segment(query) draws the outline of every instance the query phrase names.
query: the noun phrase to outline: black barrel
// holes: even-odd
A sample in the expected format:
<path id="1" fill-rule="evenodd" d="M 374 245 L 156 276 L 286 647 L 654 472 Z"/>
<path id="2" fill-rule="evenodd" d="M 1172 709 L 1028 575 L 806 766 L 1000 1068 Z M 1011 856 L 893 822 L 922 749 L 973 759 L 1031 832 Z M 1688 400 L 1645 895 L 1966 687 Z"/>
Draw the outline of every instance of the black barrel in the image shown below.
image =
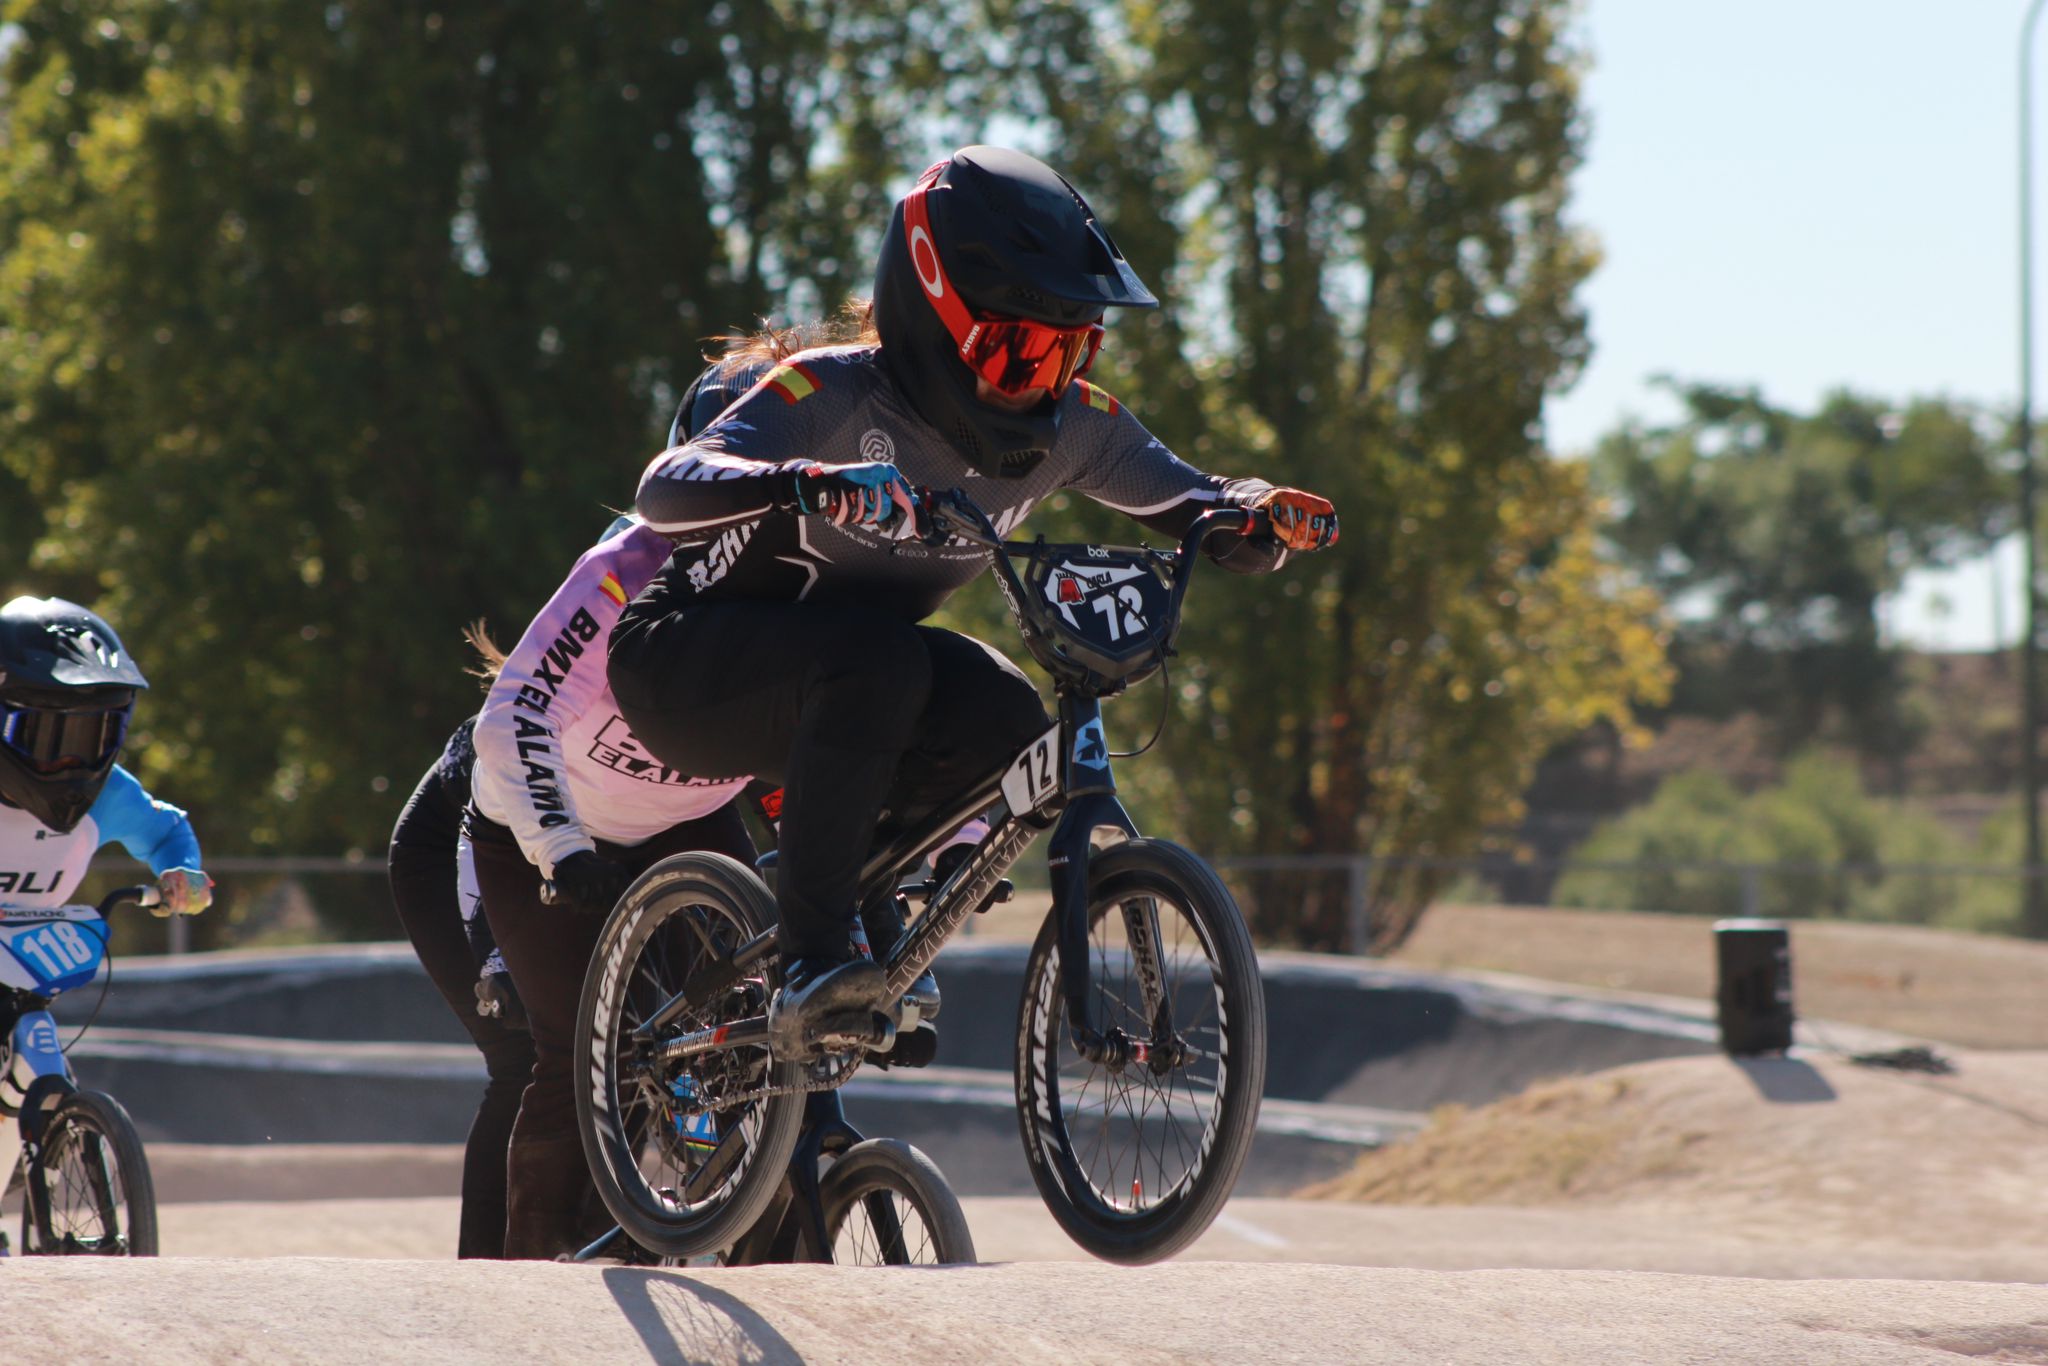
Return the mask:
<path id="1" fill-rule="evenodd" d="M 1783 922 L 1757 919 L 1729 919 L 1714 923 L 1718 970 L 1717 1015 L 1721 1044 L 1725 1052 L 1736 1057 L 1785 1052 L 1792 1047 L 1794 1019 L 1789 934 Z"/>

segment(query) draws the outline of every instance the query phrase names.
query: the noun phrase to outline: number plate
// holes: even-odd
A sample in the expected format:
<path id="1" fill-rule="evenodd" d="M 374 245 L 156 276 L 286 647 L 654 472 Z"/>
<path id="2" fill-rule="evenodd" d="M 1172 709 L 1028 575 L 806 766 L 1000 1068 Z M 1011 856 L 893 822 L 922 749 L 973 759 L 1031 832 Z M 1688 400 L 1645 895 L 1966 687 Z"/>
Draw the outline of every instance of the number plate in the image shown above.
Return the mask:
<path id="1" fill-rule="evenodd" d="M 91 907 L 61 908 L 67 918 L 38 918 L 33 921 L 14 920 L 0 923 L 0 945 L 13 962 L 0 962 L 0 981 L 54 995 L 90 982 L 104 953 L 105 924 Z M 19 981 L 25 971 L 28 981 Z"/>
<path id="2" fill-rule="evenodd" d="M 1021 814 L 1036 810 L 1052 801 L 1060 792 L 1059 765 L 1061 730 L 1056 724 L 1019 754 L 1006 771 L 1001 786 L 1006 802 L 1013 813 Z"/>

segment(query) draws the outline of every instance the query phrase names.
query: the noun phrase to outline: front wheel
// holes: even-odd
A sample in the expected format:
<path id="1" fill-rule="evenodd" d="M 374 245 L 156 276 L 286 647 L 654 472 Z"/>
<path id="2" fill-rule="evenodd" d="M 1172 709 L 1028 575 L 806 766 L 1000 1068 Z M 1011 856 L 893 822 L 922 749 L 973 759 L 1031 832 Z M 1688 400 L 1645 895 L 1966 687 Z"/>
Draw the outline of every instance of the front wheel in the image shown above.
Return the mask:
<path id="1" fill-rule="evenodd" d="M 158 1252 L 157 1216 L 153 1184 L 140 1137 L 125 1109 L 109 1095 L 83 1089 L 65 1096 L 48 1118 L 35 1160 L 26 1165 L 22 1241 L 25 1255 L 155 1256 Z"/>
<path id="2" fill-rule="evenodd" d="M 1056 917 L 1048 916 L 1029 958 L 1019 1024 L 1017 1091 L 1019 1120 L 1030 1171 L 1049 1210 L 1075 1243 L 1104 1260 L 1137 1265 L 1173 1256 L 1204 1233 L 1227 1201 L 1250 1150 L 1267 1063 L 1264 998 L 1252 943 L 1233 897 L 1207 865 L 1180 846 L 1157 840 L 1130 840 L 1092 858 L 1089 872 L 1090 1026 L 1115 1041 L 1118 1057 L 1091 1063 L 1073 1046 L 1061 988 Z"/>
<path id="3" fill-rule="evenodd" d="M 962 1206 L 934 1163 L 922 1151 L 897 1139 L 870 1139 L 856 1144 L 835 1160 L 820 1183 L 820 1198 L 831 1263 L 844 1266 L 972 1264 L 977 1258 Z"/>
<path id="4" fill-rule="evenodd" d="M 760 1016 L 777 981 L 772 956 L 742 975 L 710 970 L 771 925 L 775 908 L 755 872 L 722 855 L 699 852 L 670 856 L 647 869 L 615 907 L 601 934 L 581 992 L 575 1052 L 585 1072 L 576 1093 L 577 1119 L 593 1181 L 608 1210 L 636 1244 L 665 1258 L 697 1257 L 728 1245 L 756 1220 L 776 1194 L 797 1142 L 803 1111 L 799 1068 L 773 1060 L 765 1043 L 713 1050 L 666 1062 L 655 1055 L 659 1042 Z M 633 1035 L 695 979 L 697 994 L 650 1042 L 636 1042 Z"/>

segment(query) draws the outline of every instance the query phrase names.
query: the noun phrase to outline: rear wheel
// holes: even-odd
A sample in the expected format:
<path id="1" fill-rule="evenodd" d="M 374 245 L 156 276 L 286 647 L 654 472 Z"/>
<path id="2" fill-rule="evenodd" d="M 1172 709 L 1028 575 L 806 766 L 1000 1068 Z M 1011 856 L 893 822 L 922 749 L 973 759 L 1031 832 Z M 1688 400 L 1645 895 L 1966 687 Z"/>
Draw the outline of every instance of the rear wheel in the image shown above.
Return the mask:
<path id="1" fill-rule="evenodd" d="M 693 979 L 770 926 L 774 906 L 756 873 L 725 856 L 699 852 L 665 858 L 637 879 L 607 920 L 588 971 L 580 1002 L 576 1049 L 588 1070 L 576 1096 L 578 1122 L 594 1183 L 612 1216 L 639 1246 L 665 1257 L 693 1257 L 724 1248 L 754 1223 L 774 1196 L 797 1142 L 804 1107 L 800 1093 L 744 1100 L 746 1092 L 799 1082 L 800 1069 L 773 1061 L 764 1042 L 665 1062 L 653 1056 L 659 1042 L 760 1016 L 776 983 L 772 952 L 754 969 L 701 992 L 651 1043 L 634 1041 L 633 1034 Z"/>
<path id="2" fill-rule="evenodd" d="M 1123 1044 L 1122 1059 L 1091 1063 L 1076 1050 L 1067 1023 L 1054 918 L 1049 915 L 1028 960 L 1019 1029 L 1017 1087 L 1019 1119 L 1031 1173 L 1050 1212 L 1080 1247 L 1105 1260 L 1139 1265 L 1175 1255 L 1204 1233 L 1230 1196 L 1251 1145 L 1264 1081 L 1266 1050 L 1264 998 L 1252 943 L 1234 899 L 1206 863 L 1164 840 L 1131 840 L 1093 857 L 1089 871 L 1090 1025 Z"/>
<path id="3" fill-rule="evenodd" d="M 88 1089 L 67 1094 L 47 1119 L 35 1160 L 25 1164 L 22 1251 L 29 1255 L 155 1256 L 158 1252 L 157 1218 L 153 1185 L 142 1143 L 125 1109 L 109 1095 Z"/>
<path id="4" fill-rule="evenodd" d="M 820 1197 L 831 1262 L 843 1266 L 973 1264 L 977 1259 L 964 1211 L 936 1165 L 918 1149 L 897 1139 L 870 1139 L 855 1145 L 835 1161 L 820 1182 Z"/>

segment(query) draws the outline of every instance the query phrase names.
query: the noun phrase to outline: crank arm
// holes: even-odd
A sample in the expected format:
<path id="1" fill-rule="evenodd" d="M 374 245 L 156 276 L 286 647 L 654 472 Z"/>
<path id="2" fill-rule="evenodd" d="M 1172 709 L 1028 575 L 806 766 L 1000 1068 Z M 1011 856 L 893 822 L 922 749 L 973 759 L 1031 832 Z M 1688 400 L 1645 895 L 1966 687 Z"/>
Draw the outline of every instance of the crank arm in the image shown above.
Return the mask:
<path id="1" fill-rule="evenodd" d="M 692 973 L 678 992 L 658 1008 L 630 1037 L 635 1044 L 653 1044 L 660 1033 L 693 1005 L 709 1000 L 749 975 L 749 970 L 773 948 L 775 934 L 771 931 L 757 936 L 731 953 Z"/>
<path id="2" fill-rule="evenodd" d="M 651 1053 L 652 1060 L 661 1064 L 716 1051 L 766 1044 L 768 1036 L 767 1019 L 764 1014 L 710 1029 L 691 1032 L 655 1046 Z"/>

